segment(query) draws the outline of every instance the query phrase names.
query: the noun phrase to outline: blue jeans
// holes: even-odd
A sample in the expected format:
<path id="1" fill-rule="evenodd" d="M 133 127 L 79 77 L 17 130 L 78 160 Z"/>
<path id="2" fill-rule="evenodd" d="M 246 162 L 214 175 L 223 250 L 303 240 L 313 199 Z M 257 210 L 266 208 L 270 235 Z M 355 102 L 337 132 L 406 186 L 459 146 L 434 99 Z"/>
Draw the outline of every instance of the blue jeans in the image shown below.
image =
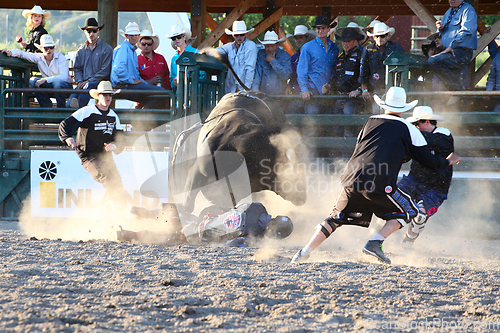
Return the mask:
<path id="1" fill-rule="evenodd" d="M 85 94 L 71 94 L 68 99 L 68 100 L 65 107 L 70 108 L 70 103 L 72 99 L 73 98 L 77 98 L 79 105 L 80 108 L 85 106 L 89 103 L 91 96 L 87 93 Z M 97 82 L 89 82 L 82 88 L 85 89 L 96 89 L 98 85 L 101 82 L 95 81 Z"/>
<path id="2" fill-rule="evenodd" d="M 56 79 L 51 83 L 44 82 L 39 88 L 67 89 L 71 89 L 72 85 L 65 81 Z M 39 103 L 40 107 L 52 107 L 53 105 L 50 99 L 49 94 L 43 93 L 35 93 L 35 96 Z M 58 93 L 60 94 L 53 94 L 57 102 L 57 108 L 65 108 L 66 100 L 66 94 Z M 35 83 L 42 78 L 35 77 L 30 79 L 29 83 L 30 87 L 35 88 Z"/>
<path id="3" fill-rule="evenodd" d="M 429 58 L 428 59 L 427 63 L 432 73 L 436 75 L 451 91 L 460 91 L 464 89 L 461 78 L 461 71 L 471 62 L 473 51 L 468 49 L 457 48 L 453 50 L 455 57 L 450 53 L 436 55 Z"/>
<path id="4" fill-rule="evenodd" d="M 425 186 L 420 183 L 412 176 L 403 176 L 403 179 L 397 184 L 398 188 L 411 195 L 414 200 L 418 201 L 422 200 L 426 211 L 429 216 L 431 216 L 436 213 L 438 209 L 447 198 L 446 194 L 436 190 L 431 189 Z"/>
<path id="5" fill-rule="evenodd" d="M 359 114 L 363 107 L 363 100 L 356 98 L 347 98 L 345 99 L 338 99 L 335 104 L 334 111 L 333 109 L 333 114 L 344 114 L 348 115 L 355 114 Z M 352 137 L 357 136 L 357 132 L 353 126 L 335 126 L 334 135 L 339 136 Z"/>
<path id="6" fill-rule="evenodd" d="M 148 90 L 152 91 L 152 96 L 154 93 L 154 91 L 165 91 L 164 88 L 153 85 L 146 83 L 142 82 L 134 85 L 130 84 L 120 84 L 115 87 L 122 90 L 119 96 L 121 98 L 128 99 L 139 103 L 144 104 L 143 108 L 148 109 L 161 109 L 166 108 L 166 100 L 167 96 L 165 96 L 165 99 L 151 99 L 147 96 L 143 95 L 139 95 L 131 93 L 126 93 L 126 90 L 130 89 L 139 90 Z"/>

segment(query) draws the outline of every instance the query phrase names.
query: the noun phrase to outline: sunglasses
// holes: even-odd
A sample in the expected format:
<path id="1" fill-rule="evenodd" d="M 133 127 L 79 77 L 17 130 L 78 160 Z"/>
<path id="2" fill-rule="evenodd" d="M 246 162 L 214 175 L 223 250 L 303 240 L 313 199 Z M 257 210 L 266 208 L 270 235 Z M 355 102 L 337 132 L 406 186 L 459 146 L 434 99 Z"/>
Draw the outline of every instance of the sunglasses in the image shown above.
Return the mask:
<path id="1" fill-rule="evenodd" d="M 236 34 L 232 35 L 235 37 L 242 37 L 246 34 Z"/>
<path id="2" fill-rule="evenodd" d="M 388 36 L 388 33 L 387 33 L 383 35 L 372 36 L 375 38 L 376 37 L 380 38 L 384 38 Z"/>
<path id="3" fill-rule="evenodd" d="M 47 51 L 47 50 L 51 50 L 54 49 L 54 46 L 51 46 L 47 47 L 43 47 L 43 49 Z"/>
<path id="4" fill-rule="evenodd" d="M 92 33 L 96 33 L 100 30 L 98 29 L 86 29 L 86 30 L 89 34 Z"/>
<path id="5" fill-rule="evenodd" d="M 141 45 L 145 47 L 148 46 L 152 46 L 153 44 L 153 42 L 148 43 L 142 42 L 141 41 Z"/>
<path id="6" fill-rule="evenodd" d="M 175 36 L 171 37 L 171 40 L 174 41 L 178 39 L 182 39 L 180 38 L 184 37 L 184 35 L 177 35 L 179 36 Z"/>

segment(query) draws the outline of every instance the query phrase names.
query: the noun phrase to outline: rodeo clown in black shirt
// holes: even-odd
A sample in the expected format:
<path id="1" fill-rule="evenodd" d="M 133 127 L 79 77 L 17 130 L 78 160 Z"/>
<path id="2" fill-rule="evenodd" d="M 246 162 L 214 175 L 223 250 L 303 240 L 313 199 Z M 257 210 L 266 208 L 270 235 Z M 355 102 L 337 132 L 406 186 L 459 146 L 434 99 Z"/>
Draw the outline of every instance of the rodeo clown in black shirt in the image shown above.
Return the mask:
<path id="1" fill-rule="evenodd" d="M 92 176 L 94 180 L 103 184 L 107 196 L 115 206 L 121 204 L 121 198 L 123 194 L 123 184 L 112 155 L 113 150 L 117 155 L 123 151 L 123 133 L 121 124 L 117 115 L 110 107 L 114 95 L 118 90 L 114 91 L 109 81 L 101 81 L 96 89 L 91 89 L 89 93 L 94 99 L 99 99 L 95 105 L 86 106 L 76 111 L 70 116 L 62 121 L 59 126 L 59 137 L 61 141 L 74 148 L 81 160 L 83 166 Z M 72 136 L 77 132 L 76 141 Z"/>
<path id="2" fill-rule="evenodd" d="M 403 226 L 407 226 L 418 213 L 418 207 L 409 194 L 399 189 L 396 183 L 401 166 L 408 156 L 437 172 L 443 172 L 448 166 L 459 162 L 460 158 L 457 154 L 452 153 L 446 158 L 439 156 L 432 155 L 424 137 L 418 129 L 399 115 L 414 107 L 418 101 L 406 103 L 406 94 L 404 89 L 400 87 L 391 87 L 386 94 L 386 100 L 382 101 L 378 96 L 374 96 L 375 102 L 385 110 L 385 114 L 372 116 L 366 122 L 357 138 L 357 144 L 341 178 L 343 188 L 332 213 L 321 223 L 317 226 L 316 231 L 307 245 L 296 253 L 292 259 L 293 264 L 307 259 L 310 253 L 332 234 L 339 226 L 346 225 L 369 227 L 373 214 L 387 222 L 384 226 L 363 248 L 364 253 L 376 257 L 380 261 L 387 264 L 392 263 L 385 255 L 382 248 L 383 241 L 394 232 Z"/>
<path id="3" fill-rule="evenodd" d="M 435 214 L 447 196 L 450 187 L 453 174 L 453 168 L 450 164 L 443 172 L 438 173 L 426 167 L 414 159 L 411 164 L 409 175 L 404 177 L 398 184 L 399 188 L 408 193 L 418 202 L 419 212 L 409 225 L 402 244 L 406 247 L 411 247 L 416 239 L 423 230 L 429 217 Z M 432 153 L 437 156 L 441 156 L 445 157 L 454 151 L 454 141 L 450 131 L 442 127 L 437 127 L 437 122 L 445 119 L 441 116 L 434 114 L 432 108 L 427 106 L 421 106 L 414 109 L 413 116 L 406 119 L 422 132 Z"/>

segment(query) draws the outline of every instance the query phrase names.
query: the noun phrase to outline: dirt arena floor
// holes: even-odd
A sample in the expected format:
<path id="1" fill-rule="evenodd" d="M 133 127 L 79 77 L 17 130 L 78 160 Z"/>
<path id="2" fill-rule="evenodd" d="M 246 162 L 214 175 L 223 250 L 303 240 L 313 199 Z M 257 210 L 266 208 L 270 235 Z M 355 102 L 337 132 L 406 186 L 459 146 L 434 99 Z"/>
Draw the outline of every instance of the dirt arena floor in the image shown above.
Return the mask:
<path id="1" fill-rule="evenodd" d="M 297 228 L 290 238 L 281 242 L 267 240 L 256 248 L 235 248 L 183 245 L 170 247 L 119 242 L 111 238 L 97 240 L 85 233 L 92 233 L 91 226 L 85 232 L 74 229 L 78 236 L 71 239 L 45 238 L 44 233 L 13 222 L 0 222 L 0 332 L 317 332 L 336 331 L 469 332 L 500 331 L 500 241 L 439 235 L 431 230 L 420 237 L 412 250 L 404 250 L 399 246 L 403 231 L 384 243 L 385 251 L 394 263 L 390 266 L 379 264 L 376 260 L 361 253 L 362 247 L 373 231 L 354 227 L 342 227 L 310 257 L 312 262 L 290 265 L 290 258 L 309 238 L 316 222 Z"/>

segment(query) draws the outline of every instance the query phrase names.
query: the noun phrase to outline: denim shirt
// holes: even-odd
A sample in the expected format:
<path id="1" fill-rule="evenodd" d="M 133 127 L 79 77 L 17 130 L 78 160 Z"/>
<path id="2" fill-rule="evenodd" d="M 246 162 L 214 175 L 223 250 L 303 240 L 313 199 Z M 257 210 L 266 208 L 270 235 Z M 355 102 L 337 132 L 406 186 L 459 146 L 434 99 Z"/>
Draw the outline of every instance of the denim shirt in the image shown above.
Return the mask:
<path id="1" fill-rule="evenodd" d="M 453 16 L 449 24 L 446 24 L 451 14 L 452 8 L 448 9 L 442 19 L 442 21 L 445 25 L 443 29 L 440 30 L 440 34 L 442 38 L 442 43 L 444 47 L 463 48 L 474 50 L 477 48 L 477 15 L 473 7 L 469 3 L 464 3 Z"/>
<path id="2" fill-rule="evenodd" d="M 301 92 L 309 91 L 316 95 L 321 94 L 322 86 L 330 81 L 336 62 L 337 64 L 338 50 L 337 45 L 330 40 L 328 40 L 328 47 L 326 51 L 323 43 L 317 36 L 315 39 L 303 45 L 301 49 L 301 53 L 297 69 L 297 77 Z"/>
<path id="3" fill-rule="evenodd" d="M 138 62 L 138 57 L 135 51 L 138 48 L 130 43 L 126 40 L 116 47 L 113 52 L 113 57 L 111 73 L 111 82 L 114 87 L 120 84 L 133 84 L 135 79 L 141 80 L 142 82 L 146 83 L 140 76 Z"/>
<path id="4" fill-rule="evenodd" d="M 255 76 L 253 81 L 252 90 L 258 90 L 267 94 L 284 94 L 288 79 L 290 78 L 292 72 L 290 56 L 287 52 L 281 49 L 278 49 L 275 59 L 270 62 L 266 62 L 266 54 L 264 48 L 258 51 L 256 68 L 255 72 Z"/>
<path id="5" fill-rule="evenodd" d="M 234 42 L 226 44 L 218 48 L 219 52 L 224 52 L 228 55 L 228 59 L 236 74 L 247 87 L 251 89 L 254 80 L 257 55 L 257 45 L 252 41 L 245 39 L 238 49 L 234 46 Z M 228 72 L 226 79 L 226 88 L 225 86 L 226 93 L 235 92 L 237 90 L 244 90 L 237 82 L 232 73 Z"/>

